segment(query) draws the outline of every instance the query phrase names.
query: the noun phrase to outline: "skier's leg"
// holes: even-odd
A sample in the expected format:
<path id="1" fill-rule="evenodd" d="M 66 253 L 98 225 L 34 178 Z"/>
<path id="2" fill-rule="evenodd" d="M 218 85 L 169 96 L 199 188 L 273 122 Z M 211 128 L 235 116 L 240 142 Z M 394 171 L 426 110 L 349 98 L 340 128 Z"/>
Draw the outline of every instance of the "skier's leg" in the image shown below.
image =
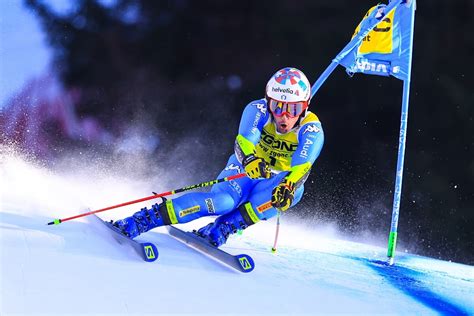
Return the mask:
<path id="1" fill-rule="evenodd" d="M 188 222 L 203 216 L 216 215 L 220 215 L 228 212 L 235 208 L 236 204 L 231 195 L 223 192 L 209 193 L 189 193 L 172 200 L 165 200 L 160 204 L 156 203 L 149 208 L 145 207 L 131 216 L 114 222 L 114 225 L 120 229 L 124 234 L 132 238 L 136 237 L 140 234 L 160 226 Z"/>
<path id="2" fill-rule="evenodd" d="M 244 177 L 215 185 L 212 189 L 210 193 L 189 193 L 172 200 L 167 200 L 160 204 L 154 204 L 149 209 L 145 207 L 131 216 L 114 222 L 114 225 L 119 228 L 126 235 L 133 238 L 144 232 L 159 226 L 188 222 L 204 216 L 221 215 L 229 212 L 237 207 L 244 196 L 248 194 L 244 188 L 247 188 L 252 180 Z M 230 157 L 227 167 L 220 173 L 219 178 L 226 177 L 240 173 L 241 166 L 233 155 Z"/>
<path id="3" fill-rule="evenodd" d="M 266 220 L 276 215 L 277 211 L 271 204 L 272 189 L 278 185 L 285 174 L 280 174 L 270 179 L 260 180 L 253 188 L 248 197 L 248 202 L 242 204 L 236 209 L 217 218 L 215 222 L 207 225 L 198 230 L 199 234 L 207 239 L 217 247 L 225 243 L 230 235 L 238 231 L 256 223 L 261 220 Z M 296 205 L 300 201 L 304 191 L 303 185 L 296 190 L 294 199 L 292 206 Z"/>

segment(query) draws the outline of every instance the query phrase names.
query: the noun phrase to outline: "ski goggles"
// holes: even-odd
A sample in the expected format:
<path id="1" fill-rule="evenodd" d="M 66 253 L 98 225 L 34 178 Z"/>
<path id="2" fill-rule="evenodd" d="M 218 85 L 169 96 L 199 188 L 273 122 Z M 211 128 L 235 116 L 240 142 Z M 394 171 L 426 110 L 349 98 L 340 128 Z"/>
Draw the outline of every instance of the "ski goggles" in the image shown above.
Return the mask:
<path id="1" fill-rule="evenodd" d="M 270 111 L 276 116 L 278 117 L 282 116 L 286 114 L 291 117 L 296 117 L 302 114 L 303 112 L 308 106 L 307 102 L 303 101 L 299 102 L 283 102 L 275 100 L 269 98 L 269 103 L 268 101 Z"/>

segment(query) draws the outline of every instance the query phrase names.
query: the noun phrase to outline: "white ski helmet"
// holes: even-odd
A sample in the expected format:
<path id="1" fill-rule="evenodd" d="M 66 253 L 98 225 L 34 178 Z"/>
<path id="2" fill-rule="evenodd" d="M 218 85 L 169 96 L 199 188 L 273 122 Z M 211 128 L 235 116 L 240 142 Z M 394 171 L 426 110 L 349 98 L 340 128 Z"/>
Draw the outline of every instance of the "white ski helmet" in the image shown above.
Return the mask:
<path id="1" fill-rule="evenodd" d="M 286 112 L 292 116 L 300 116 L 308 106 L 311 92 L 311 86 L 307 78 L 302 71 L 292 67 L 288 67 L 280 70 L 275 73 L 268 82 L 266 88 L 266 95 L 269 107 L 272 113 L 278 116 L 282 115 Z"/>

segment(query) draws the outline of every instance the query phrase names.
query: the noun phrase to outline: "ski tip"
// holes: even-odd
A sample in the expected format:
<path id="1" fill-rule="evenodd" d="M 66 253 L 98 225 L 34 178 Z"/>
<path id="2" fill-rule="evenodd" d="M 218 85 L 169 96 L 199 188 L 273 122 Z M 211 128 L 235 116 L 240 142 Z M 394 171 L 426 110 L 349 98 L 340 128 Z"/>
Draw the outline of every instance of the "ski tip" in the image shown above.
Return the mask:
<path id="1" fill-rule="evenodd" d="M 242 254 L 240 255 L 234 256 L 237 258 L 241 268 L 241 272 L 247 273 L 251 272 L 255 268 L 255 264 L 253 260 L 249 255 Z"/>
<path id="2" fill-rule="evenodd" d="M 54 225 L 52 224 L 56 225 L 58 225 L 62 222 L 61 221 L 60 219 L 56 219 L 53 221 L 46 224 L 49 225 Z"/>
<path id="3" fill-rule="evenodd" d="M 147 242 L 145 243 L 141 243 L 141 244 L 143 248 L 144 256 L 144 260 L 148 262 L 152 262 L 158 259 L 159 254 L 157 249 L 155 245 L 151 243 Z"/>

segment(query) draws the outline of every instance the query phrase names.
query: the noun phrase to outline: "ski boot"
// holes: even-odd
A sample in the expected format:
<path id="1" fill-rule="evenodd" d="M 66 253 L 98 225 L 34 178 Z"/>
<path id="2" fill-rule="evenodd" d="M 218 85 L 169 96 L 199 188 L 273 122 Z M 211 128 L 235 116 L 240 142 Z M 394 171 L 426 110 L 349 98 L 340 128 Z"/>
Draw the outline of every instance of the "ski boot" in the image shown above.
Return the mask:
<path id="1" fill-rule="evenodd" d="M 163 220 L 159 210 L 161 206 L 156 203 L 149 210 L 145 207 L 139 211 L 133 214 L 133 216 L 113 222 L 112 224 L 116 227 L 126 236 L 132 239 L 136 237 L 142 233 L 159 226 L 163 226 Z"/>
<path id="2" fill-rule="evenodd" d="M 227 240 L 230 235 L 235 233 L 240 230 L 242 230 L 255 223 L 259 220 L 258 217 L 252 217 L 248 216 L 249 209 L 243 205 L 237 209 L 232 211 L 217 218 L 214 223 L 211 223 L 199 229 L 196 233 L 200 236 L 206 239 L 210 243 L 216 247 L 218 247 L 226 243 Z M 250 209 L 253 213 L 253 210 L 250 206 Z M 249 205 L 251 203 L 246 203 Z"/>

